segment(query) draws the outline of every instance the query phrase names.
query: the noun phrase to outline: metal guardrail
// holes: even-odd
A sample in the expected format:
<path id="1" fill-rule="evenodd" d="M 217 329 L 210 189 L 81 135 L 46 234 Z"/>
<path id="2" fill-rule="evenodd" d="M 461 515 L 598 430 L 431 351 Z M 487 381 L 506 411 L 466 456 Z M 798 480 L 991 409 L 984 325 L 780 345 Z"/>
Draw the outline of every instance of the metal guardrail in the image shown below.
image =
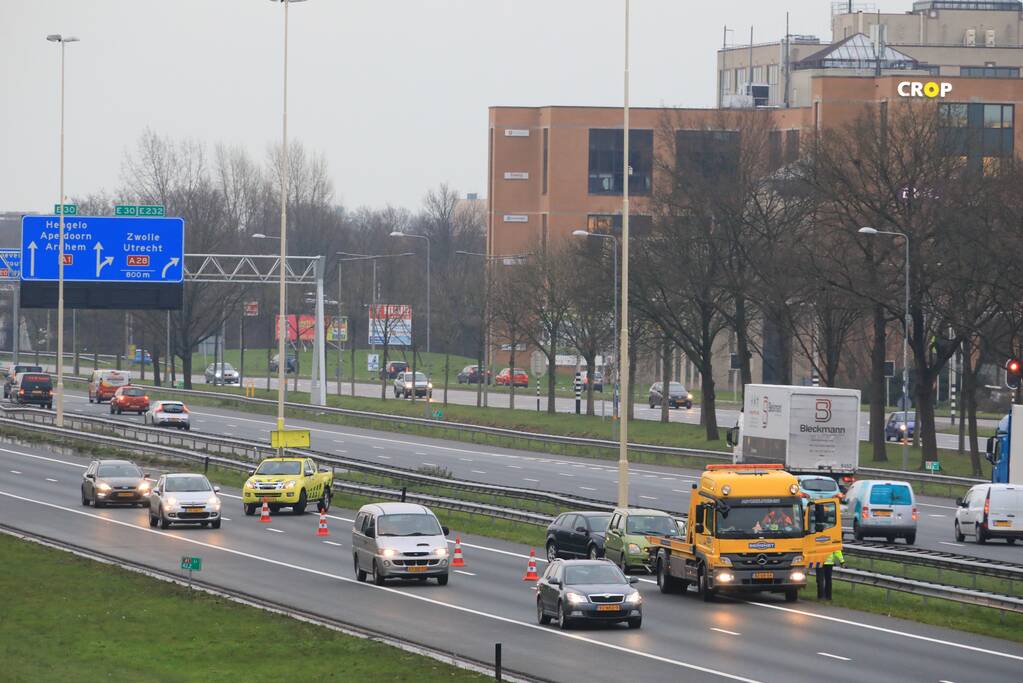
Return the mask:
<path id="1" fill-rule="evenodd" d="M 843 542 L 843 551 L 858 557 L 871 560 L 871 569 L 874 561 L 889 561 L 969 574 L 975 576 L 986 576 L 1013 581 L 1023 581 L 1023 565 L 992 559 L 972 557 L 919 548 L 893 548 L 889 546 L 875 546 L 858 543 Z"/>
<path id="2" fill-rule="evenodd" d="M 1023 599 L 971 589 L 932 583 L 860 570 L 836 568 L 835 572 L 839 579 L 859 584 L 1007 611 L 1023 613 Z M 6 424 L 29 431 L 80 439 L 84 436 L 127 451 L 153 454 L 195 462 L 212 463 L 224 468 L 248 472 L 251 462 L 204 454 L 151 442 L 142 442 L 95 432 L 82 432 L 33 420 L 29 421 L 0 416 L 0 424 Z M 548 524 L 554 518 L 545 515 L 491 505 L 422 494 L 405 494 L 405 499 L 444 509 L 466 512 L 542 526 Z M 334 482 L 334 489 L 362 495 L 381 497 L 400 498 L 404 493 L 394 489 L 342 482 Z M 4 409 L 5 413 L 50 416 L 50 414 L 28 409 Z M 114 421 L 106 421 L 119 425 L 125 424 Z M 93 421 L 100 418 L 85 418 Z"/>

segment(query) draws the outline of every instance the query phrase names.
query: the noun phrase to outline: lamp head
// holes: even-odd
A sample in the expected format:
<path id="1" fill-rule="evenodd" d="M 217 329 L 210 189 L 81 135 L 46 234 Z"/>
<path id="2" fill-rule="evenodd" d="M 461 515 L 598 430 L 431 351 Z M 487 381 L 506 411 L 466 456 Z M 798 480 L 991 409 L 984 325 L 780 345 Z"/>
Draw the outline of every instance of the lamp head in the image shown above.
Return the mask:
<path id="1" fill-rule="evenodd" d="M 390 237 L 404 237 L 405 233 L 401 231 L 394 231 L 390 232 Z"/>
<path id="2" fill-rule="evenodd" d="M 591 234 L 587 230 L 577 229 L 572 232 L 572 235 L 578 237 L 587 237 Z"/>
<path id="3" fill-rule="evenodd" d="M 858 231 L 859 234 L 875 235 L 878 234 L 878 230 L 872 227 L 861 227 Z"/>

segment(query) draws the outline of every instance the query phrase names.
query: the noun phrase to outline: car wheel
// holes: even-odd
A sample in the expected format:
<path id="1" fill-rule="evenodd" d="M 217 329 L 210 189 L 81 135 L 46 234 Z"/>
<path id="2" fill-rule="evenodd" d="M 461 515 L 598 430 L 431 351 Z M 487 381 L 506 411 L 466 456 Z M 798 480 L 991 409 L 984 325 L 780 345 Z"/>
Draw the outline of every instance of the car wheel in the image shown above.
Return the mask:
<path id="1" fill-rule="evenodd" d="M 329 483 L 324 492 L 323 497 L 320 503 L 320 509 L 324 512 L 329 512 L 331 504 L 332 496 L 332 492 Z"/>
<path id="2" fill-rule="evenodd" d="M 563 604 L 559 600 L 558 607 L 558 619 L 559 627 L 563 630 L 568 630 L 571 628 L 572 624 L 568 617 L 566 616 Z"/>
<path id="3" fill-rule="evenodd" d="M 956 520 L 955 525 L 954 537 L 956 542 L 962 542 L 965 540 L 965 536 L 962 532 L 958 521 Z"/>
<path id="4" fill-rule="evenodd" d="M 160 528 L 165 530 L 169 528 L 171 524 L 169 520 L 165 517 L 161 508 L 159 512 L 159 520 Z"/>
<path id="5" fill-rule="evenodd" d="M 624 547 L 620 554 L 619 558 L 618 565 L 623 574 L 628 574 L 628 566 L 626 560 L 626 556 Z"/>
<path id="6" fill-rule="evenodd" d="M 986 534 L 980 524 L 977 524 L 975 528 L 976 538 L 976 544 L 985 544 L 987 540 Z"/>
<path id="7" fill-rule="evenodd" d="M 111 414 L 114 414 L 114 409 L 112 405 L 109 410 L 110 415 Z"/>
<path id="8" fill-rule="evenodd" d="M 662 594 L 668 594 L 677 592 L 679 585 L 677 579 L 669 574 L 667 564 L 664 558 L 659 557 L 657 561 L 657 583 Z"/>
<path id="9" fill-rule="evenodd" d="M 590 545 L 588 552 L 588 556 L 590 560 L 595 560 L 600 558 L 600 554 L 598 548 L 594 545 Z"/>
<path id="10" fill-rule="evenodd" d="M 1014 538 L 1007 538 L 1006 541 L 1008 545 L 1014 545 L 1016 541 L 1016 539 Z"/>
<path id="11" fill-rule="evenodd" d="M 853 527 L 853 533 L 855 541 L 863 541 L 864 537 L 863 533 L 857 521 L 854 518 Z"/>
<path id="12" fill-rule="evenodd" d="M 81 499 L 82 505 L 88 507 L 89 503 L 88 497 L 87 497 L 83 487 L 81 494 Z"/>
<path id="13" fill-rule="evenodd" d="M 448 584 L 449 576 L 448 574 L 444 574 L 436 577 L 439 586 L 445 586 Z"/>
<path id="14" fill-rule="evenodd" d="M 798 599 L 798 589 L 794 588 L 785 589 L 784 596 L 786 602 L 796 602 Z"/>
<path id="15" fill-rule="evenodd" d="M 257 503 L 244 503 L 243 506 L 244 514 L 247 516 L 252 516 L 255 514 L 257 507 Z"/>
<path id="16" fill-rule="evenodd" d="M 551 621 L 551 617 L 545 613 L 542 607 L 542 602 L 538 595 L 536 603 L 537 615 L 538 624 L 543 625 L 548 625 Z"/>
<path id="17" fill-rule="evenodd" d="M 359 566 L 358 558 L 357 554 L 353 553 L 353 563 L 356 580 L 359 582 L 365 582 L 367 574 Z"/>
<path id="18" fill-rule="evenodd" d="M 905 540 L 907 545 L 914 545 L 915 543 L 916 537 L 916 533 L 912 533 L 905 536 Z"/>
<path id="19" fill-rule="evenodd" d="M 549 542 L 546 547 L 547 558 L 548 562 L 552 562 L 558 558 L 557 548 L 555 543 Z"/>
<path id="20" fill-rule="evenodd" d="M 293 512 L 297 515 L 301 515 L 305 513 L 307 506 L 307 501 L 306 492 L 303 488 L 300 493 L 299 499 L 297 503 L 293 507 Z"/>
<path id="21" fill-rule="evenodd" d="M 642 624 L 642 617 L 635 617 L 627 620 L 628 627 L 631 629 L 639 629 Z"/>
<path id="22" fill-rule="evenodd" d="M 186 431 L 190 431 L 190 425 L 184 425 L 183 428 Z"/>
<path id="23" fill-rule="evenodd" d="M 385 579 L 384 575 L 380 572 L 379 567 L 375 559 L 373 565 L 373 581 L 375 585 L 379 586 L 383 586 L 385 583 Z"/>
<path id="24" fill-rule="evenodd" d="M 123 410 L 120 408 L 118 408 L 116 412 L 117 412 L 117 415 L 121 415 L 123 414 Z"/>
<path id="25" fill-rule="evenodd" d="M 895 542 L 895 537 L 890 535 L 885 537 L 887 543 L 892 544 Z"/>
<path id="26" fill-rule="evenodd" d="M 149 514 L 149 527 L 156 527 L 159 521 L 157 517 L 153 515 L 151 508 Z"/>
<path id="27" fill-rule="evenodd" d="M 214 529 L 220 529 L 221 527 L 221 521 L 222 520 L 218 519 L 215 521 L 211 522 L 210 526 Z"/>

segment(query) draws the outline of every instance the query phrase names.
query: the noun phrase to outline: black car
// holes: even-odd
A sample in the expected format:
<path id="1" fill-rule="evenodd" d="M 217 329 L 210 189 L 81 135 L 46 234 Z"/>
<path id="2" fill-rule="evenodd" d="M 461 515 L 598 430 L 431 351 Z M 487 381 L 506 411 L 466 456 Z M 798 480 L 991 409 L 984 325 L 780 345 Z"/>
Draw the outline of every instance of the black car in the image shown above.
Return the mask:
<path id="1" fill-rule="evenodd" d="M 590 559 L 596 559 L 604 557 L 604 538 L 611 516 L 610 512 L 565 512 L 547 527 L 546 553 L 549 561 L 564 557 L 586 557 Z"/>
<path id="2" fill-rule="evenodd" d="M 88 506 L 92 502 L 95 507 L 99 508 L 109 504 L 129 504 L 141 507 L 148 505 L 148 498 L 151 486 L 148 475 L 132 462 L 127 460 L 109 460 L 92 460 L 83 476 L 81 487 L 81 501 L 83 506 Z"/>
<path id="3" fill-rule="evenodd" d="M 32 404 L 51 409 L 53 401 L 53 386 L 50 374 L 37 372 L 26 372 L 17 375 L 10 389 L 10 401 L 19 405 Z"/>
<path id="4" fill-rule="evenodd" d="M 409 370 L 409 363 L 402 361 L 392 361 L 387 364 L 387 366 L 379 371 L 379 375 L 380 379 L 396 379 L 398 375 Z"/>
<path id="5" fill-rule="evenodd" d="M 915 412 L 895 412 L 890 415 L 885 425 L 885 441 L 898 441 L 904 438 L 908 439 L 912 439 L 914 434 L 916 417 Z"/>
<path id="6" fill-rule="evenodd" d="M 669 389 L 668 402 L 670 408 L 674 408 L 683 407 L 687 409 L 691 409 L 693 405 L 693 398 L 692 394 L 688 392 L 682 384 L 678 382 L 669 382 Z M 649 388 L 648 399 L 649 408 L 654 408 L 660 406 L 662 402 L 662 382 L 656 382 Z"/>
<path id="7" fill-rule="evenodd" d="M 285 372 L 288 374 L 297 372 L 298 366 L 298 361 L 296 356 L 292 354 L 287 354 L 286 359 Z M 269 368 L 270 372 L 279 372 L 279 354 L 274 354 L 269 363 Z"/>
<path id="8" fill-rule="evenodd" d="M 556 560 L 550 564 L 537 584 L 537 619 L 540 624 L 548 624 L 555 618 L 562 629 L 568 629 L 574 624 L 581 621 L 602 622 L 626 622 L 631 629 L 641 628 L 642 620 L 642 598 L 638 590 L 632 585 L 639 581 L 634 577 L 628 578 L 613 564 L 605 560 Z"/>
<path id="9" fill-rule="evenodd" d="M 477 365 L 470 365 L 464 367 L 457 375 L 457 382 L 460 384 L 476 384 L 480 382 L 481 374 Z M 486 371 L 487 384 L 491 384 L 491 375 L 490 371 Z"/>

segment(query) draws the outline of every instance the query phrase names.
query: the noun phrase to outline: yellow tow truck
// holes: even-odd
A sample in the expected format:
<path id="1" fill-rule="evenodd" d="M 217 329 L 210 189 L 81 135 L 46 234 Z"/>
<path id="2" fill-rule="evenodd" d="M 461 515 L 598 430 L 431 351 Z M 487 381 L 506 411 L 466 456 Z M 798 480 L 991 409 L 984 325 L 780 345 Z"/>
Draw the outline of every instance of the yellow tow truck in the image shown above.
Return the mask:
<path id="1" fill-rule="evenodd" d="M 295 514 L 304 514 L 309 502 L 315 502 L 324 509 L 329 509 L 332 494 L 331 490 L 333 474 L 330 470 L 321 471 L 313 459 L 300 457 L 274 457 L 264 459 L 245 482 L 242 494 L 245 515 L 254 515 L 265 499 L 272 513 L 283 507 L 291 507 Z"/>
<path id="2" fill-rule="evenodd" d="M 662 593 L 680 592 L 693 585 L 705 601 L 711 601 L 718 592 L 782 592 L 788 602 L 796 601 L 800 589 L 806 586 L 808 570 L 821 566 L 825 558 L 842 544 L 838 500 L 834 498 L 813 501 L 801 496 L 797 479 L 779 464 L 708 465 L 698 484 L 693 484 L 685 533 L 683 537 L 649 536 L 651 565 Z"/>

